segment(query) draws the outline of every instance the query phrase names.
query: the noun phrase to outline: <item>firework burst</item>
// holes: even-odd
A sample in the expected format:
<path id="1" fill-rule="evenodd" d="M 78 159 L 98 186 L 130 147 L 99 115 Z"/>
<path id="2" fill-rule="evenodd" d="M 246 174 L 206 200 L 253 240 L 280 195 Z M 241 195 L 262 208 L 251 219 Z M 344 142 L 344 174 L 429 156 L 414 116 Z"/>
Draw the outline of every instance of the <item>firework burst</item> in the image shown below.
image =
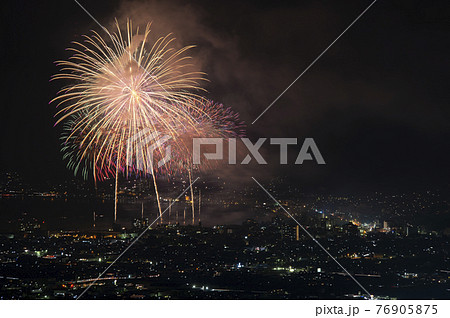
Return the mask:
<path id="1" fill-rule="evenodd" d="M 134 138 L 144 129 L 156 132 L 163 131 L 175 140 L 179 133 L 178 127 L 185 129 L 196 126 L 189 112 L 193 105 L 187 106 L 188 102 L 199 97 L 193 91 L 200 89 L 198 83 L 203 77 L 203 73 L 189 71 L 188 57 L 184 55 L 192 46 L 177 49 L 173 48 L 174 38 L 170 35 L 160 38 L 151 44 L 149 38 L 151 24 L 147 25 L 143 34 L 139 34 L 139 27 L 135 32 L 129 20 L 124 35 L 116 21 L 117 32 L 109 34 L 104 40 L 95 30 L 91 36 L 84 36 L 84 43 L 74 42 L 75 47 L 69 49 L 73 54 L 69 60 L 56 62 L 63 69 L 52 79 L 69 80 L 72 84 L 62 89 L 52 102 L 58 102 L 57 123 L 68 121 L 63 137 L 63 150 L 69 159 L 69 167 L 78 171 L 83 164 L 83 174 L 86 175 L 88 169 L 92 169 L 94 177 L 101 179 L 115 171 L 116 185 L 116 211 L 117 209 L 117 183 L 119 170 L 127 173 L 137 166 L 143 167 L 143 171 L 153 173 L 153 161 L 147 157 L 148 152 L 143 150 L 141 138 Z"/>
<path id="2" fill-rule="evenodd" d="M 72 128 L 69 138 L 73 135 L 83 135 L 84 137 L 80 142 L 85 149 L 93 147 L 100 134 L 104 136 L 102 143 L 97 145 L 97 152 L 102 154 L 101 158 L 103 162 L 99 165 L 108 169 L 115 162 L 121 170 L 125 170 L 122 154 L 126 144 L 144 128 L 154 131 L 164 131 L 175 139 L 179 135 L 173 124 L 195 127 L 195 125 L 187 109 L 187 102 L 198 96 L 190 92 L 201 88 L 197 84 L 203 77 L 202 73 L 185 71 L 189 66 L 185 52 L 192 47 L 187 47 L 177 50 L 170 46 L 173 40 L 170 35 L 158 39 L 153 45 L 149 45 L 150 23 L 146 28 L 144 34 L 139 34 L 139 27 L 134 34 L 132 24 L 128 21 L 125 35 L 123 35 L 118 24 L 116 33 L 108 33 L 109 43 L 93 31 L 93 36 L 84 36 L 84 43 L 74 42 L 76 48 L 68 49 L 75 54 L 67 61 L 57 61 L 62 68 L 60 73 L 52 78 L 69 80 L 74 83 L 64 88 L 53 101 L 57 102 L 59 107 L 57 124 L 75 115 L 84 116 Z M 131 145 L 136 151 L 140 151 L 141 147 Z M 145 166 L 149 161 L 142 157 Z M 135 144 L 141 142 L 136 138 Z"/>
<path id="3" fill-rule="evenodd" d="M 193 140 L 196 138 L 221 138 L 225 141 L 231 138 L 243 137 L 245 134 L 245 123 L 239 119 L 239 114 L 233 111 L 231 108 L 207 99 L 193 100 L 189 103 L 189 111 L 190 117 L 196 122 L 195 126 L 185 125 L 178 128 L 179 133 L 178 138 L 170 141 L 171 146 L 172 158 L 168 166 L 164 168 L 168 173 L 178 174 L 182 174 L 189 170 L 207 171 L 213 169 L 218 163 L 214 161 L 208 161 L 204 162 L 200 165 L 193 165 Z"/>
<path id="4" fill-rule="evenodd" d="M 170 141 L 171 151 L 171 159 L 169 163 L 164 166 L 163 173 L 167 173 L 175 175 L 182 175 L 187 174 L 190 185 L 192 182 L 192 176 L 195 171 L 204 172 L 212 170 L 218 166 L 217 161 L 206 161 L 199 165 L 193 165 L 193 140 L 196 138 L 221 138 L 226 142 L 231 138 L 241 137 L 245 135 L 245 123 L 239 119 L 239 114 L 233 111 L 230 107 L 226 107 L 222 104 L 214 102 L 210 100 L 203 99 L 201 100 L 193 100 L 190 102 L 189 113 L 196 123 L 195 127 L 184 125 L 179 128 L 180 133 L 177 139 Z M 194 190 L 191 186 L 192 223 L 195 224 L 195 205 Z"/>

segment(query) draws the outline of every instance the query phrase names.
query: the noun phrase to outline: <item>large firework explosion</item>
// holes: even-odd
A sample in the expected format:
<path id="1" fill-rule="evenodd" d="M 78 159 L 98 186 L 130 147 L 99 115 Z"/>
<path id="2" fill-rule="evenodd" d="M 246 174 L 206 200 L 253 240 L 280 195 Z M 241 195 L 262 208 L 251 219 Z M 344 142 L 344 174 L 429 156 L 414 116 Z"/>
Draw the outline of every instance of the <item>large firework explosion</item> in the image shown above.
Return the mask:
<path id="1" fill-rule="evenodd" d="M 117 187 L 119 171 L 127 173 L 135 167 L 143 167 L 143 171 L 154 172 L 153 160 L 147 157 L 148 152 L 143 149 L 141 139 L 136 137 L 143 128 L 156 132 L 163 131 L 175 140 L 178 136 L 179 127 L 195 127 L 195 123 L 188 110 L 193 107 L 188 102 L 199 97 L 193 91 L 200 89 L 198 83 L 203 77 L 202 73 L 188 71 L 188 57 L 184 55 L 190 46 L 174 50 L 172 43 L 174 39 L 169 35 L 158 39 L 153 44 L 149 44 L 150 24 L 147 25 L 143 34 L 139 34 L 139 28 L 133 31 L 132 23 L 128 20 L 124 36 L 116 21 L 117 32 L 113 33 L 107 32 L 106 40 L 93 30 L 91 36 L 84 36 L 84 43 L 74 42 L 75 47 L 67 49 L 74 53 L 69 60 L 56 62 L 62 69 L 53 79 L 69 80 L 72 84 L 62 89 L 52 102 L 57 102 L 60 109 L 57 113 L 58 119 L 56 124 L 69 120 L 63 138 L 64 150 L 69 152 L 69 167 L 79 169 L 74 159 L 92 169 L 94 177 L 99 179 L 114 170 L 116 182 L 115 221 L 117 214 Z M 159 195 L 157 194 L 159 208 Z"/>

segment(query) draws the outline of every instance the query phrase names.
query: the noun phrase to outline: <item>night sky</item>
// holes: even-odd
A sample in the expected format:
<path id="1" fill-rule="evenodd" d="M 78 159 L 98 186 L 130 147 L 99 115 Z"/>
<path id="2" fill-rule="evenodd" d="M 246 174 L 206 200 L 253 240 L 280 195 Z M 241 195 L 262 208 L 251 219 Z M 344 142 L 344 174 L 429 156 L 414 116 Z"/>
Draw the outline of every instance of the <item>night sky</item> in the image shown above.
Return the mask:
<path id="1" fill-rule="evenodd" d="M 279 149 L 266 143 L 264 148 L 270 162 L 267 167 L 253 167 L 235 178 L 236 184 L 249 182 L 251 174 L 264 180 L 278 175 L 287 177 L 287 182 L 307 188 L 335 191 L 358 191 L 418 189 L 447 187 L 449 179 L 449 119 L 450 13 L 448 1 L 379 1 L 266 113 L 253 125 L 256 118 L 372 1 L 298 1 L 291 3 L 278 1 L 95 1 L 80 0 L 81 4 L 108 29 L 116 16 L 120 20 L 129 17 L 138 23 L 153 21 L 156 33 L 163 35 L 172 31 L 182 45 L 198 45 L 191 53 L 195 61 L 208 75 L 206 96 L 233 108 L 247 124 L 249 138 L 278 137 L 314 138 L 327 164 L 323 167 L 314 163 L 280 166 L 277 162 Z M 92 29 L 102 31 L 74 1 L 7 1 L 1 5 L 1 40 L 2 80 L 0 167 L 2 171 L 18 171 L 26 180 L 59 182 L 72 176 L 63 162 L 59 144 L 60 127 L 54 127 L 55 104 L 48 105 L 61 87 L 61 83 L 48 81 L 58 70 L 53 61 L 69 57 L 66 47 Z M 292 146 L 291 164 L 300 149 Z"/>

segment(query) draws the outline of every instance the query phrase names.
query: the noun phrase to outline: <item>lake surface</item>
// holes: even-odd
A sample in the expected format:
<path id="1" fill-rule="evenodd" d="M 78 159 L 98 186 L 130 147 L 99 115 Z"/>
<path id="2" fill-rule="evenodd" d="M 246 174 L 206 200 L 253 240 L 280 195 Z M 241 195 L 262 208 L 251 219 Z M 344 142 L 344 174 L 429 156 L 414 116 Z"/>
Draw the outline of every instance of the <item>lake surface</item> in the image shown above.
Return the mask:
<path id="1" fill-rule="evenodd" d="M 105 230 L 112 227 L 114 212 L 114 201 L 110 199 L 90 198 L 67 198 L 21 197 L 14 197 L 10 198 L 0 198 L 0 231 L 5 232 L 14 231 L 18 226 L 18 219 L 30 220 L 37 219 L 43 229 L 50 230 L 87 230 L 93 228 L 95 211 L 96 217 L 96 229 Z M 259 221 L 267 220 L 268 216 L 263 213 L 256 213 L 253 209 L 244 207 L 224 208 L 220 206 L 205 204 L 201 206 L 200 219 L 203 225 L 210 226 L 221 224 L 240 224 L 248 218 L 252 218 Z M 135 218 L 141 218 L 142 205 L 144 209 L 144 218 L 148 218 L 150 223 L 159 215 L 156 201 L 149 199 L 127 199 L 119 199 L 118 208 L 118 223 L 130 229 Z M 185 202 L 176 202 L 172 207 L 170 213 L 170 223 L 192 224 L 192 209 L 190 204 Z M 163 215 L 164 224 L 169 222 L 169 209 Z M 162 201 L 162 211 L 169 207 L 169 201 Z M 198 206 L 196 206 L 196 223 L 198 223 Z"/>

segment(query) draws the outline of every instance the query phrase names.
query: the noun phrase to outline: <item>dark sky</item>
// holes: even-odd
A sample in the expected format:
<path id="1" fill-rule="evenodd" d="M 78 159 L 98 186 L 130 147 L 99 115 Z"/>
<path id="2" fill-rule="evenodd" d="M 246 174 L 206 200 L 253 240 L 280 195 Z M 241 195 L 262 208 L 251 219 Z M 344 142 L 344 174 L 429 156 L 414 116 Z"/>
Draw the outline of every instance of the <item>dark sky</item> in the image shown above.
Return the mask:
<path id="1" fill-rule="evenodd" d="M 311 163 L 300 166 L 292 164 L 282 167 L 277 162 L 278 148 L 265 144 L 264 149 L 270 159 L 268 167 L 253 167 L 235 178 L 235 183 L 248 182 L 250 174 L 263 179 L 278 175 L 289 177 L 289 182 L 312 188 L 323 188 L 335 191 L 434 188 L 449 186 L 449 115 L 450 13 L 448 1 L 379 1 L 262 117 L 253 126 L 251 123 L 372 1 L 296 1 L 291 3 L 276 1 L 93 1 L 81 0 L 82 5 L 105 26 L 110 27 L 114 18 L 130 17 L 136 22 L 153 21 L 157 33 L 173 32 L 181 45 L 197 44 L 191 55 L 208 75 L 207 96 L 234 108 L 248 125 L 248 136 L 254 140 L 259 137 L 313 137 L 327 162 L 324 167 Z M 18 171 L 28 180 L 43 180 L 60 181 L 72 175 L 66 168 L 59 149 L 59 127 L 54 128 L 55 105 L 48 104 L 62 84 L 48 81 L 58 70 L 53 61 L 69 57 L 65 48 L 92 29 L 101 30 L 74 1 L 9 1 L 2 4 L 1 33 L 2 82 L 0 163 L 1 169 Z M 300 147 L 292 147 L 292 163 Z"/>

